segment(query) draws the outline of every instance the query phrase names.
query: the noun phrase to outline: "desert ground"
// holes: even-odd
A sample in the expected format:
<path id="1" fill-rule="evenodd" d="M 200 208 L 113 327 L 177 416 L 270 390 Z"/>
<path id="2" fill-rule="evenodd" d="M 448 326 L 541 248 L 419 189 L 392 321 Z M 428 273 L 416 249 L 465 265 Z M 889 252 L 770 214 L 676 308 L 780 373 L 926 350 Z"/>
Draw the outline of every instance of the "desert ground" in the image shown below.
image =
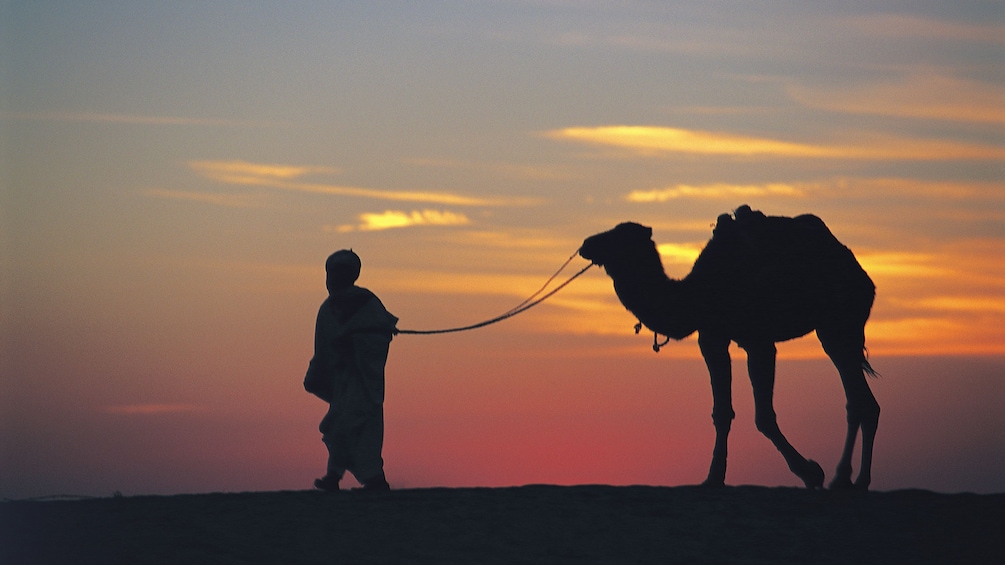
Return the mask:
<path id="1" fill-rule="evenodd" d="M 72 500 L 8 501 L 0 503 L 0 562 L 7 564 L 74 563 L 507 563 L 844 563 L 1002 563 L 1005 549 L 1005 494 L 943 494 L 917 490 L 885 492 L 843 492 L 746 486 L 712 489 L 685 487 L 532 485 L 506 488 L 434 488 L 397 490 L 386 493 L 295 491 L 120 497 Z"/>

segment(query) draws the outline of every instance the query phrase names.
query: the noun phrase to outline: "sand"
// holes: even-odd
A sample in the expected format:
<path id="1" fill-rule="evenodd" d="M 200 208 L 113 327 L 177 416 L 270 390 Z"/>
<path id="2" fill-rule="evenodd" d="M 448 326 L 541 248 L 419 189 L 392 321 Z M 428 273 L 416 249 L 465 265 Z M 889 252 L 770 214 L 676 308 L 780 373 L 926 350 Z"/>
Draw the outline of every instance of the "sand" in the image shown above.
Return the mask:
<path id="1" fill-rule="evenodd" d="M 531 486 L 506 488 L 444 488 L 400 490 L 384 493 L 297 491 L 125 497 L 63 501 L 17 501 L 0 503 L 0 564 L 67 563 L 653 563 L 1005 563 L 1005 495 L 941 494 L 918 490 L 887 492 L 839 492 L 745 486 L 728 488 L 572 486 Z"/>

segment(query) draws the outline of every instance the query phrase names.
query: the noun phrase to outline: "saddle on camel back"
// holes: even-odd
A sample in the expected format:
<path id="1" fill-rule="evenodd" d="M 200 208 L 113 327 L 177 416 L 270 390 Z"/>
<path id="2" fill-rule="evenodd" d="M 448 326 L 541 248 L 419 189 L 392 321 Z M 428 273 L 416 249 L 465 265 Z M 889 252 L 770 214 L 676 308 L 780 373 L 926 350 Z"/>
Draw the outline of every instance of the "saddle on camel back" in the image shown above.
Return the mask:
<path id="1" fill-rule="evenodd" d="M 874 295 L 875 287 L 850 250 L 835 238 L 821 219 L 809 214 L 792 217 L 768 216 L 744 204 L 732 214 L 719 215 L 711 238 L 697 259 L 690 274 L 685 279 L 718 299 L 714 309 L 724 313 L 733 309 L 742 310 L 757 317 L 775 317 L 810 312 L 835 314 L 838 309 L 855 318 L 868 315 Z"/>

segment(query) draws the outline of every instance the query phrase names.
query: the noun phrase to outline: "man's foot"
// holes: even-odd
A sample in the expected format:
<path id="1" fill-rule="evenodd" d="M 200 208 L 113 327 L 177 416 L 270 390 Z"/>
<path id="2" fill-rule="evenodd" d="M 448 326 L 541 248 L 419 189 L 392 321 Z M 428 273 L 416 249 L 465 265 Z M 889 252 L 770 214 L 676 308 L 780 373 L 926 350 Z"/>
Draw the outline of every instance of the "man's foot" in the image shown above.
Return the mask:
<path id="1" fill-rule="evenodd" d="M 390 487 L 383 475 L 376 477 L 376 478 L 364 481 L 362 486 L 358 490 L 374 492 L 385 491 L 389 491 Z"/>
<path id="2" fill-rule="evenodd" d="M 333 478 L 328 475 L 314 480 L 314 488 L 327 492 L 340 492 L 339 483 L 339 479 Z"/>

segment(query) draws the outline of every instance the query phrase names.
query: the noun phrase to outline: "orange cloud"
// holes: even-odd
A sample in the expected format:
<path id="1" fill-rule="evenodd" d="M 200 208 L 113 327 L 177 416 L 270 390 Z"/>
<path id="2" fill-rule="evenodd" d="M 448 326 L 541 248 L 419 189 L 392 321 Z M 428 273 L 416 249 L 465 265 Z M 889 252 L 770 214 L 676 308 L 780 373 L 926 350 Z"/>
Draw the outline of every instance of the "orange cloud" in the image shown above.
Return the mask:
<path id="1" fill-rule="evenodd" d="M 793 99 L 808 107 L 847 113 L 995 124 L 1005 124 L 1005 87 L 954 78 L 931 73 L 919 73 L 899 81 L 850 87 L 813 88 L 800 86 L 790 86 L 787 91 Z"/>
<path id="2" fill-rule="evenodd" d="M 538 204 L 540 200 L 531 198 L 487 197 L 474 197 L 442 192 L 414 191 L 390 191 L 358 187 L 302 182 L 296 179 L 309 173 L 337 173 L 338 169 L 323 167 L 305 167 L 249 163 L 244 161 L 192 161 L 188 165 L 198 173 L 211 180 L 228 184 L 260 186 L 292 191 L 321 194 L 367 198 L 383 200 L 431 203 L 462 206 L 528 206 Z"/>
<path id="3" fill-rule="evenodd" d="M 252 163 L 240 160 L 233 161 L 190 161 L 189 166 L 198 173 L 212 180 L 230 184 L 263 184 L 272 179 L 294 179 L 312 173 L 324 173 L 335 174 L 340 173 L 339 169 L 324 167 L 313 167 Z"/>
<path id="4" fill-rule="evenodd" d="M 977 326 L 964 320 L 941 317 L 912 317 L 892 320 L 874 319 L 866 325 L 867 344 L 874 355 L 998 355 L 1005 354 L 1005 333 L 996 327 Z"/>
<path id="5" fill-rule="evenodd" d="M 601 126 L 597 127 L 575 127 L 549 131 L 544 134 L 553 139 L 626 149 L 640 156 L 653 157 L 674 153 L 684 154 L 737 157 L 775 157 L 882 160 L 944 160 L 1005 159 L 1005 147 L 934 139 L 915 139 L 875 134 L 863 134 L 845 144 L 827 145 L 814 145 L 731 134 L 655 126 Z"/>
<path id="6" fill-rule="evenodd" d="M 988 314 L 1005 314 L 1005 297 L 979 296 L 934 296 L 918 300 L 917 307 L 948 312 L 966 312 Z"/>
<path id="7" fill-rule="evenodd" d="M 867 329 L 871 350 L 884 354 L 1005 354 L 1005 258 L 1000 241 L 993 239 L 974 239 L 933 247 L 923 252 L 893 251 L 868 252 L 859 254 L 860 262 L 877 284 L 877 302 Z"/>
<path id="8" fill-rule="evenodd" d="M 1001 183 L 985 182 L 934 181 L 918 179 L 896 178 L 840 178 L 827 182 L 817 183 L 817 187 L 840 189 L 842 195 L 857 194 L 865 196 L 880 193 L 940 199 L 1005 201 L 1005 195 Z"/>
<path id="9" fill-rule="evenodd" d="M 361 223 L 357 226 L 349 225 L 338 226 L 334 231 L 343 232 L 349 232 L 358 229 L 362 231 L 375 231 L 398 228 L 404 228 L 418 226 L 456 226 L 469 224 L 470 220 L 463 214 L 447 211 L 427 210 L 407 212 L 395 210 L 387 210 L 381 213 L 363 213 L 359 217 Z"/>
<path id="10" fill-rule="evenodd" d="M 952 271 L 941 265 L 938 257 L 932 254 L 908 252 L 886 251 L 879 252 L 863 252 L 856 254 L 858 261 L 864 270 L 872 276 L 897 277 L 943 277 L 953 275 Z"/>
<path id="11" fill-rule="evenodd" d="M 736 185 L 717 183 L 718 184 L 696 186 L 680 184 L 667 188 L 647 190 L 635 190 L 629 193 L 626 198 L 630 202 L 643 203 L 664 202 L 681 198 L 720 199 L 752 198 L 774 196 L 791 197 L 803 197 L 805 193 L 802 188 L 791 184 L 777 183 L 758 185 Z"/>
<path id="12" fill-rule="evenodd" d="M 681 264 L 691 266 L 704 248 L 705 243 L 678 244 L 671 243 L 657 244 L 657 251 L 665 262 Z"/>
<path id="13" fill-rule="evenodd" d="M 870 197 L 879 194 L 904 196 L 942 200 L 962 200 L 1005 201 L 1005 195 L 1001 183 L 985 182 L 934 181 L 904 178 L 874 178 L 837 177 L 828 179 L 793 182 L 780 182 L 746 185 L 723 183 L 700 185 L 679 184 L 662 188 L 632 191 L 625 197 L 628 202 L 643 203 L 664 202 L 682 199 L 732 200 L 736 199 L 777 197 L 784 198 L 800 198 L 810 196 L 826 197 L 832 195 L 842 198 L 855 197 Z M 702 223 L 701 228 L 708 227 Z"/>
<path id="14" fill-rule="evenodd" d="M 663 153 L 685 153 L 740 156 L 773 155 L 807 157 L 818 157 L 829 156 L 829 152 L 825 149 L 808 145 L 775 140 L 676 128 L 652 126 L 602 126 L 598 127 L 574 127 L 546 132 L 546 136 L 556 139 L 627 148 L 646 155 L 657 155 Z"/>

